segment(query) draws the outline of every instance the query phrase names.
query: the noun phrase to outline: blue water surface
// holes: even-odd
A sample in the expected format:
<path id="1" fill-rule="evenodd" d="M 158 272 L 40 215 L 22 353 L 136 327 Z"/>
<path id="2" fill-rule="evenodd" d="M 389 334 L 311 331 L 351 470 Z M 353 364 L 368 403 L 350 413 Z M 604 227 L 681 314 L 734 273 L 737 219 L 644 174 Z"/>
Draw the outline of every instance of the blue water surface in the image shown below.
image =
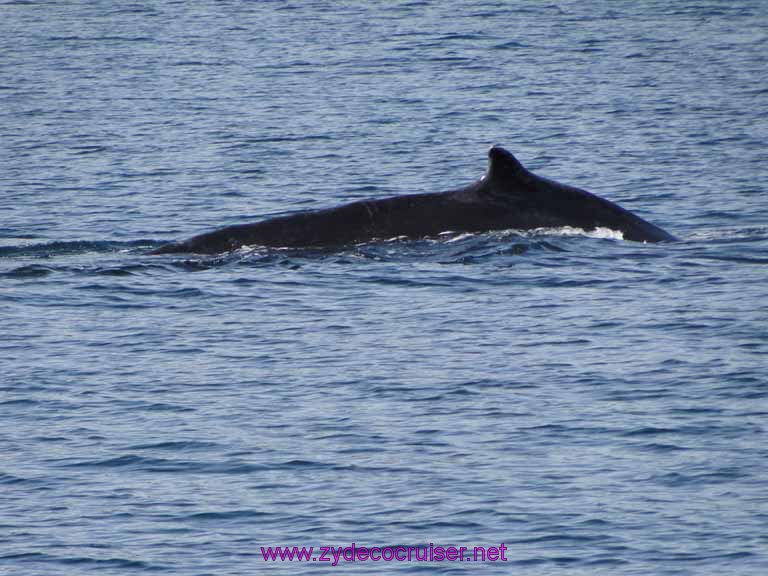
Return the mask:
<path id="1" fill-rule="evenodd" d="M 680 575 L 768 573 L 768 116 L 768 4 L 759 0 L 559 2 L 221 2 L 194 0 L 186 2 L 0 2 L 0 573 L 18 575 L 417 573 Z M 147 256 L 148 249 L 214 228 L 364 198 L 457 188 L 482 176 L 489 145 L 504 144 L 535 172 L 610 198 L 682 239 L 652 246 L 575 230 L 512 231 L 375 242 L 333 250 L 244 249 L 232 254 Z M 351 546 L 506 546 L 506 561 L 466 562 L 267 562 L 260 552 L 266 546 Z"/>

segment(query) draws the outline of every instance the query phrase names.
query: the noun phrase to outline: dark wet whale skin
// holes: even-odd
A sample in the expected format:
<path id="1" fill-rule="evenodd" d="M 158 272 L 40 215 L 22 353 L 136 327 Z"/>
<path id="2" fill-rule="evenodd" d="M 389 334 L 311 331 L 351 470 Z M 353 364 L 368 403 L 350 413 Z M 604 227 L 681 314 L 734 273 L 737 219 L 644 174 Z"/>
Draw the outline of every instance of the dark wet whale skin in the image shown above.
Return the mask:
<path id="1" fill-rule="evenodd" d="M 621 231 L 625 239 L 643 242 L 673 241 L 675 237 L 614 203 L 583 190 L 540 177 L 525 169 L 513 155 L 503 148 L 496 146 L 490 149 L 488 171 L 482 179 L 466 187 L 446 192 L 405 195 L 382 199 L 359 201 L 331 208 L 288 215 L 250 224 L 234 225 L 193 237 L 187 240 L 162 246 L 150 253 L 159 254 L 184 252 L 210 254 L 230 251 L 245 245 L 277 247 L 328 247 L 396 237 L 417 238 L 435 236 L 443 232 L 479 232 L 510 229 L 524 230 L 570 226 L 590 231 L 600 227 Z"/>

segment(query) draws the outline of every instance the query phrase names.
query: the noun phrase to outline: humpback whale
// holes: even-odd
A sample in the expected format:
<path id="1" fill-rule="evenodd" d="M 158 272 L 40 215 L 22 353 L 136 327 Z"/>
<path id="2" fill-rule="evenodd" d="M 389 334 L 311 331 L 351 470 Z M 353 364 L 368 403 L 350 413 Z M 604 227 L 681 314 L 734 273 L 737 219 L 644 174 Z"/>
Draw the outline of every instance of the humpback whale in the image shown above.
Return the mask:
<path id="1" fill-rule="evenodd" d="M 599 228 L 606 228 L 621 232 L 624 239 L 642 242 L 673 241 L 675 237 L 616 204 L 584 190 L 538 176 L 526 169 L 510 152 L 499 146 L 493 146 L 488 153 L 489 160 L 487 172 L 480 180 L 463 188 L 442 192 L 414 194 L 353 202 L 336 207 L 296 213 L 248 224 L 233 225 L 177 242 L 163 245 L 149 254 L 186 253 L 214 254 L 233 250 L 245 245 L 273 247 L 329 247 L 397 237 L 421 238 L 438 235 L 443 232 L 481 232 L 506 229 L 527 230 L 542 228 L 574 227 L 589 231 Z"/>

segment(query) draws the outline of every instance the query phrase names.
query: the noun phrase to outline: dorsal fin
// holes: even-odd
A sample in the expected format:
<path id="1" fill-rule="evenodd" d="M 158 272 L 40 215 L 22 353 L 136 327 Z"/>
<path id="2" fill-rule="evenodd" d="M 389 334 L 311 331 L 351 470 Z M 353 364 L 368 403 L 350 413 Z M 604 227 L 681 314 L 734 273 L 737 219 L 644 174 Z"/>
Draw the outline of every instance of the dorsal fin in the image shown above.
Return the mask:
<path id="1" fill-rule="evenodd" d="M 516 158 L 507 150 L 499 146 L 494 146 L 488 151 L 489 163 L 486 179 L 490 181 L 506 181 L 518 179 L 525 177 L 528 172 Z"/>

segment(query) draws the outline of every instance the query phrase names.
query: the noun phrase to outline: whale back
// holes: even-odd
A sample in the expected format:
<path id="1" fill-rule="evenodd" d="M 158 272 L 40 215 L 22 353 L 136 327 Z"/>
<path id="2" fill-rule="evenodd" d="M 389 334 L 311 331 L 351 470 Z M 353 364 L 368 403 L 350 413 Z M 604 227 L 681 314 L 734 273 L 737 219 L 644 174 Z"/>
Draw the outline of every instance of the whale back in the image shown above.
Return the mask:
<path id="1" fill-rule="evenodd" d="M 487 173 L 481 181 L 478 191 L 489 202 L 510 213 L 512 227 L 529 228 L 570 226 L 590 230 L 600 227 L 621 231 L 627 240 L 649 241 L 674 240 L 673 236 L 618 205 L 585 190 L 536 175 L 524 167 L 510 152 L 499 146 L 494 146 L 488 151 L 489 163 Z"/>
<path id="2" fill-rule="evenodd" d="M 487 173 L 485 179 L 491 182 L 508 182 L 518 180 L 524 180 L 528 174 L 528 172 L 512 153 L 499 146 L 493 146 L 488 153 L 489 163 Z"/>
<path id="3" fill-rule="evenodd" d="M 576 227 L 588 230 L 603 227 L 621 231 L 626 239 L 649 242 L 674 240 L 673 236 L 617 205 L 584 190 L 543 178 L 526 169 L 510 152 L 499 146 L 493 146 L 488 153 L 488 169 L 481 180 L 461 189 L 358 201 L 331 208 L 295 213 L 247 224 L 233 225 L 160 247 L 150 253 L 157 254 L 181 252 L 214 253 L 232 250 L 244 245 L 288 247 L 333 246 L 400 237 L 413 238 L 435 236 L 447 231 L 460 232 L 480 232 L 494 230 L 528 230 L 544 228 Z"/>

